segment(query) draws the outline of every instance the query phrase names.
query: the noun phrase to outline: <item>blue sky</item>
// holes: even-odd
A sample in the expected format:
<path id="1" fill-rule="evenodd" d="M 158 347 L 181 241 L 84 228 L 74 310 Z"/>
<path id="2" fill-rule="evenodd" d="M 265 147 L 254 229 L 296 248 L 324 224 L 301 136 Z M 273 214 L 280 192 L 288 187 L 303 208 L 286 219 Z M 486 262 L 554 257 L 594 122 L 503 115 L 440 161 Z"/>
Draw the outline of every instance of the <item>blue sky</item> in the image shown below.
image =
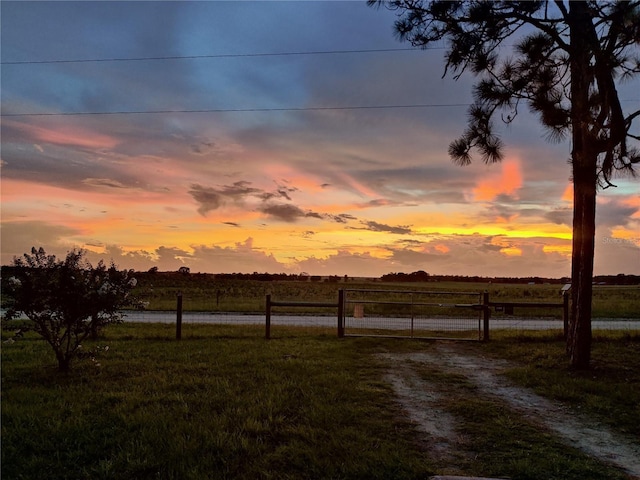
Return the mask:
<path id="1" fill-rule="evenodd" d="M 448 144 L 464 131 L 473 78 L 444 79 L 444 45 L 425 51 L 411 50 L 393 37 L 394 12 L 366 7 L 365 2 L 6 2 L 2 2 L 2 264 L 38 245 L 60 255 L 72 248 L 86 248 L 92 260 L 102 258 L 127 268 L 173 270 L 185 264 L 195 271 L 222 272 L 259 271 L 370 276 L 420 270 L 443 274 L 521 276 L 566 276 L 570 270 L 571 217 L 569 143 L 549 144 L 537 120 L 525 111 L 500 133 L 507 146 L 502 164 L 458 167 L 447 156 Z M 617 179 L 617 186 L 599 194 L 596 247 L 596 274 L 640 273 L 640 203 L 637 180 Z M 619 86 L 625 110 L 639 109 L 640 78 Z M 8 116 L 12 114 L 87 112 L 95 115 Z M 94 113 L 172 111 L 181 113 L 98 115 Z M 419 108 L 343 108 L 427 105 Z M 152 59 L 158 57 L 201 57 L 208 58 Z M 205 113 L 183 113 L 194 110 L 217 110 Z M 103 60 L 70 63 L 62 60 Z"/>

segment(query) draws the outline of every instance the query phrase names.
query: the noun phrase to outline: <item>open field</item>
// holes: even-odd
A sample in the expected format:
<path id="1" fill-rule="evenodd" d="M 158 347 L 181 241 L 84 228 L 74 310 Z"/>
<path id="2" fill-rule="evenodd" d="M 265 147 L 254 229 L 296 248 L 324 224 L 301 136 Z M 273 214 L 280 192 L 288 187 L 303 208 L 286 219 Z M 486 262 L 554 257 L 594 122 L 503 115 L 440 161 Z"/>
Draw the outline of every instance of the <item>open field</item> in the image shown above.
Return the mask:
<path id="1" fill-rule="evenodd" d="M 431 282 L 397 283 L 374 281 L 323 282 L 238 280 L 232 279 L 217 279 L 212 276 L 194 274 L 190 275 L 161 274 L 142 274 L 136 292 L 148 310 L 175 310 L 178 291 L 183 294 L 184 310 L 189 311 L 230 312 L 264 312 L 266 295 L 270 293 L 275 301 L 310 301 L 337 302 L 338 289 L 370 289 L 427 291 L 440 292 L 489 292 L 491 302 L 546 302 L 561 303 L 560 284 L 538 284 L 534 285 L 460 282 Z M 604 286 L 598 285 L 594 287 L 593 304 L 593 318 L 640 318 L 640 286 Z M 561 317 L 558 309 L 517 309 L 518 316 L 540 316 Z M 492 313 L 496 317 L 500 317 L 501 313 Z M 467 296 L 464 301 L 470 301 Z"/>
<path id="2" fill-rule="evenodd" d="M 106 330 L 109 351 L 100 359 L 101 367 L 79 363 L 69 376 L 61 376 L 53 370 L 49 351 L 41 340 L 30 337 L 2 350 L 2 478 L 49 479 L 142 479 L 161 478 L 184 479 L 223 478 L 415 478 L 431 471 L 427 460 L 411 442 L 410 426 L 397 421 L 385 402 L 388 390 L 375 373 L 380 366 L 368 363 L 366 356 L 325 335 L 289 339 L 279 342 L 264 342 L 256 329 L 203 327 L 192 329 L 182 342 L 170 341 L 172 327 L 119 325 Z"/>
<path id="3" fill-rule="evenodd" d="M 448 472 L 522 479 L 628 479 L 622 472 L 562 443 L 555 435 L 474 388 L 452 373 L 421 367 L 422 379 L 449 393 L 443 407 L 460 419 L 456 432 L 466 440 L 454 465 L 432 452 L 424 435 L 405 415 L 386 377 L 392 367 L 381 354 L 436 354 L 440 342 L 402 341 L 376 338 L 336 339 L 333 329 L 281 329 L 276 340 L 264 341 L 262 327 L 190 325 L 178 343 L 172 325 L 125 324 L 108 327 L 99 343 L 111 347 L 98 358 L 99 367 L 88 361 L 79 361 L 69 375 L 58 374 L 52 354 L 44 342 L 32 334 L 2 347 L 2 478 L 21 479 L 272 478 L 425 478 L 431 474 Z M 567 371 L 563 343 L 543 334 L 523 341 L 505 335 L 488 344 L 464 344 L 465 355 L 509 360 L 508 378 L 551 398 L 566 401 L 569 415 L 573 408 L 606 423 L 615 431 L 640 438 L 640 339 L 597 339 L 593 354 L 595 369 L 584 373 Z"/>

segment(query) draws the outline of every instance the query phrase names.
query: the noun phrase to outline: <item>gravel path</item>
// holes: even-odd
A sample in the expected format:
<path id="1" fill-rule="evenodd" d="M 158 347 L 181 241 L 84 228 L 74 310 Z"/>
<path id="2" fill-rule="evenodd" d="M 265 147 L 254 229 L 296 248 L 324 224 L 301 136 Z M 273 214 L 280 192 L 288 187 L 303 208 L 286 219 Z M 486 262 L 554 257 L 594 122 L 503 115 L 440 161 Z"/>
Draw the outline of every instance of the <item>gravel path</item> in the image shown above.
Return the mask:
<path id="1" fill-rule="evenodd" d="M 444 393 L 421 379 L 415 368 L 423 364 L 442 371 L 464 376 L 475 384 L 483 395 L 498 398 L 525 418 L 556 434 L 566 444 L 579 449 L 591 456 L 620 468 L 634 478 L 640 479 L 640 444 L 630 438 L 624 437 L 588 418 L 577 415 L 558 403 L 544 398 L 527 389 L 512 385 L 501 373 L 509 367 L 509 362 L 477 356 L 460 344 L 439 343 L 434 345 L 434 351 L 426 353 L 386 354 L 381 355 L 390 365 L 386 379 L 393 387 L 400 405 L 409 417 L 425 435 L 424 441 L 437 458 L 448 463 L 457 457 L 456 446 L 458 442 L 457 423 L 455 418 L 437 406 Z"/>

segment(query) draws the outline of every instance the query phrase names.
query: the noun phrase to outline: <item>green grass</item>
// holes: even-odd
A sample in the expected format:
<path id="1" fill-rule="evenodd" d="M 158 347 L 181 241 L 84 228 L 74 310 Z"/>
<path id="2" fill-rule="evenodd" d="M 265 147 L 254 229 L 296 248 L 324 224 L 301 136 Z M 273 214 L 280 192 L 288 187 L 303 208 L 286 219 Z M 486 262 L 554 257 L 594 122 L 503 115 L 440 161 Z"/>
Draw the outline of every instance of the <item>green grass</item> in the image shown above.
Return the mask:
<path id="1" fill-rule="evenodd" d="M 448 470 L 422 448 L 417 430 L 400 415 L 391 387 L 382 380 L 385 367 L 375 353 L 419 351 L 434 348 L 435 343 L 377 338 L 336 339 L 334 330 L 280 327 L 274 340 L 264 341 L 262 327 L 191 325 L 183 329 L 183 341 L 176 341 L 173 325 L 125 324 L 108 327 L 98 344 L 111 347 L 99 357 L 100 368 L 87 361 L 78 361 L 70 374 L 58 374 L 52 353 L 43 341 L 30 334 L 14 343 L 2 345 L 2 479 L 66 479 L 340 478 L 421 479 Z M 445 385 L 450 394 L 443 406 L 462 420 L 464 459 L 459 466 L 468 475 L 492 475 L 520 479 L 623 479 L 619 472 L 559 443 L 557 439 L 476 390 L 465 379 L 426 368 L 421 371 L 425 379 Z M 508 374 L 514 380 L 606 420 L 615 429 L 638 436 L 639 415 L 640 343 L 637 338 L 597 341 L 594 347 L 594 370 L 585 374 L 568 371 L 561 341 L 550 337 L 519 339 L 498 336 L 489 344 L 465 343 L 465 348 L 480 354 L 512 359 L 517 364 Z"/>
<path id="2" fill-rule="evenodd" d="M 380 381 L 379 366 L 335 338 L 333 333 L 299 337 L 282 331 L 278 340 L 264 341 L 261 329 L 190 326 L 180 343 L 174 340 L 171 326 L 147 325 L 143 326 L 121 325 L 109 328 L 102 343 L 111 346 L 96 368 L 89 362 L 78 362 L 70 375 L 59 375 L 44 342 L 30 336 L 2 349 L 2 477 L 7 479 L 156 478 L 190 479 L 219 478 L 425 478 L 431 471 L 425 455 L 411 442 L 412 427 L 397 420 L 389 406 L 390 389 Z"/>

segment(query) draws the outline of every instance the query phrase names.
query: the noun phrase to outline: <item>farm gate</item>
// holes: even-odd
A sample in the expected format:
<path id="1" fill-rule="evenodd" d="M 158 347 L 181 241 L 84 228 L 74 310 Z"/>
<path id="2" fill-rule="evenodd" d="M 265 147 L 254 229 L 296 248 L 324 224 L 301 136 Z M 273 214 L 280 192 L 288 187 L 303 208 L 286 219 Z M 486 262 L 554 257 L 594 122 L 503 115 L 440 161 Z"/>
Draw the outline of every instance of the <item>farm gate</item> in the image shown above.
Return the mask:
<path id="1" fill-rule="evenodd" d="M 409 338 L 467 340 L 490 340 L 490 327 L 495 330 L 509 330 L 521 333 L 532 330 L 558 330 L 567 332 L 569 305 L 569 296 L 565 290 L 561 302 L 522 302 L 490 301 L 488 292 L 397 290 L 387 289 L 339 289 L 337 302 L 295 302 L 271 301 L 271 295 L 267 295 L 266 325 L 266 338 L 270 337 L 272 307 L 289 307 L 288 311 L 304 308 L 305 313 L 294 317 L 280 312 L 276 314 L 276 323 L 300 326 L 326 326 L 337 325 L 337 336 L 368 336 Z M 550 310 L 562 310 L 561 319 L 556 316 L 531 316 L 531 311 L 541 311 L 548 315 Z M 308 313 L 308 308 L 323 309 L 324 314 L 316 315 Z M 491 309 L 496 310 L 497 318 L 491 318 Z M 513 316 L 516 308 L 523 313 L 518 316 Z"/>
<path id="2" fill-rule="evenodd" d="M 344 336 L 376 336 L 410 338 L 423 338 L 469 340 L 488 340 L 488 307 L 483 304 L 483 294 L 476 292 L 457 292 L 393 290 L 345 289 L 342 323 Z"/>

